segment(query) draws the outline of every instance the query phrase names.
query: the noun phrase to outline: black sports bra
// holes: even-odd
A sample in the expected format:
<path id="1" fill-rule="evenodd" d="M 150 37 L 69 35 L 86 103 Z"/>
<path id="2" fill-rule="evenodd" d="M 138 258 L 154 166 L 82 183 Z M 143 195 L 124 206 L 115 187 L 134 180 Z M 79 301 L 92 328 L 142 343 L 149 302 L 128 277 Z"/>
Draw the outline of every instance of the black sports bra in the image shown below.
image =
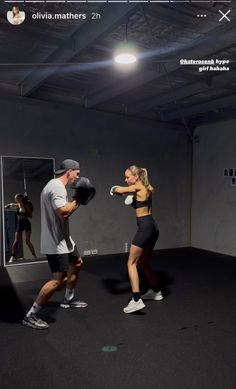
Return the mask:
<path id="1" fill-rule="evenodd" d="M 152 205 L 152 198 L 150 194 L 147 200 L 140 201 L 134 198 L 133 199 L 132 205 L 134 209 L 142 208 L 144 207 L 148 207 L 148 209 L 151 209 Z"/>
<path id="2" fill-rule="evenodd" d="M 26 216 L 26 212 L 27 213 L 25 208 L 21 207 L 18 207 L 17 212 L 16 211 L 17 215 L 22 216 Z"/>

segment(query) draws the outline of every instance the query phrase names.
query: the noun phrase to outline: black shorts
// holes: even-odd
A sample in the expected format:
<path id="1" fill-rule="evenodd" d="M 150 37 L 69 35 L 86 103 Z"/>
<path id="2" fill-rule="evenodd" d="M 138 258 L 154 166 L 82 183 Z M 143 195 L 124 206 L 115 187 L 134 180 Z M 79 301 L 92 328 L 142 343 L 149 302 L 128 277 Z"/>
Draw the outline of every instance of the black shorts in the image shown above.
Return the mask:
<path id="1" fill-rule="evenodd" d="M 21 218 L 23 219 L 18 219 L 17 222 L 16 232 L 22 233 L 23 231 L 27 231 L 31 232 L 31 224 L 28 218 Z"/>
<path id="2" fill-rule="evenodd" d="M 136 246 L 144 249 L 147 248 L 154 248 L 156 242 L 159 236 L 159 231 L 158 227 L 156 223 L 151 215 L 141 217 L 137 217 L 137 221 L 138 229 L 133 239 L 132 244 Z"/>
<path id="3" fill-rule="evenodd" d="M 67 272 L 69 268 L 69 263 L 75 261 L 78 257 L 79 259 L 80 255 L 76 246 L 75 246 L 73 252 L 62 254 L 46 254 L 47 259 L 52 273 L 61 272 Z"/>

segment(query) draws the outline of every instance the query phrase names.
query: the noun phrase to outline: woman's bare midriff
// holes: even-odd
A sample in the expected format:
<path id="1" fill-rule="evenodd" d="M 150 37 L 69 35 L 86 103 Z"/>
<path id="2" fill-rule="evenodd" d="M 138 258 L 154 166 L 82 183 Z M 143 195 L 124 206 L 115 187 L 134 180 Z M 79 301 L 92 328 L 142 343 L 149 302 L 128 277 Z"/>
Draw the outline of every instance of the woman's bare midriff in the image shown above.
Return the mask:
<path id="1" fill-rule="evenodd" d="M 149 209 L 146 207 L 142 207 L 144 208 L 140 208 L 136 209 L 136 217 L 141 217 L 151 215 L 151 210 L 147 210 Z"/>

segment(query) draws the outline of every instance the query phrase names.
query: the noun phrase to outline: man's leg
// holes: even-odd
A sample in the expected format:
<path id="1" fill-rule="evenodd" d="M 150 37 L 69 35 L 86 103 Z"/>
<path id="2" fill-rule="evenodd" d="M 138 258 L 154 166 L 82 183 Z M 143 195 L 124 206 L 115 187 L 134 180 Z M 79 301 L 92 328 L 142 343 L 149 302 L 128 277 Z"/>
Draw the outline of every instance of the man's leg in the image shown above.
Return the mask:
<path id="1" fill-rule="evenodd" d="M 69 268 L 67 275 L 66 290 L 64 299 L 60 306 L 63 308 L 70 308 L 68 307 L 82 308 L 86 307 L 88 304 L 82 301 L 74 299 L 74 293 L 75 287 L 77 283 L 79 275 L 83 265 L 83 260 L 80 256 L 76 257 L 75 257 L 71 255 L 70 257 Z M 74 251 L 73 254 L 75 253 Z"/>
<path id="2" fill-rule="evenodd" d="M 46 282 L 41 289 L 36 299 L 36 303 L 40 306 L 42 307 L 48 301 L 58 288 L 62 286 L 66 281 L 67 277 L 66 273 L 62 272 L 58 272 L 56 273 L 52 273 L 52 279 Z"/>
<path id="3" fill-rule="evenodd" d="M 23 325 L 36 329 L 45 329 L 49 327 L 49 325 L 41 319 L 39 318 L 37 314 L 50 298 L 58 288 L 64 284 L 67 278 L 65 272 L 57 272 L 52 274 L 52 279 L 46 282 L 41 289 L 35 301 L 30 309 L 26 314 L 22 322 Z"/>

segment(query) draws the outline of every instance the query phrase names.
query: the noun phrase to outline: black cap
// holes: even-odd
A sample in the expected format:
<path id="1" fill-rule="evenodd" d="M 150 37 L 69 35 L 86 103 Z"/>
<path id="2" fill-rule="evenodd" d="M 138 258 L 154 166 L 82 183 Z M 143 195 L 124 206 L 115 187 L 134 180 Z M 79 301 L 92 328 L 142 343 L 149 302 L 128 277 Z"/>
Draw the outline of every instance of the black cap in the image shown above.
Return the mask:
<path id="1" fill-rule="evenodd" d="M 55 171 L 55 175 L 59 175 L 63 173 L 68 170 L 72 169 L 73 170 L 80 170 L 80 166 L 79 162 L 69 159 L 67 159 L 61 162 L 59 169 Z"/>

